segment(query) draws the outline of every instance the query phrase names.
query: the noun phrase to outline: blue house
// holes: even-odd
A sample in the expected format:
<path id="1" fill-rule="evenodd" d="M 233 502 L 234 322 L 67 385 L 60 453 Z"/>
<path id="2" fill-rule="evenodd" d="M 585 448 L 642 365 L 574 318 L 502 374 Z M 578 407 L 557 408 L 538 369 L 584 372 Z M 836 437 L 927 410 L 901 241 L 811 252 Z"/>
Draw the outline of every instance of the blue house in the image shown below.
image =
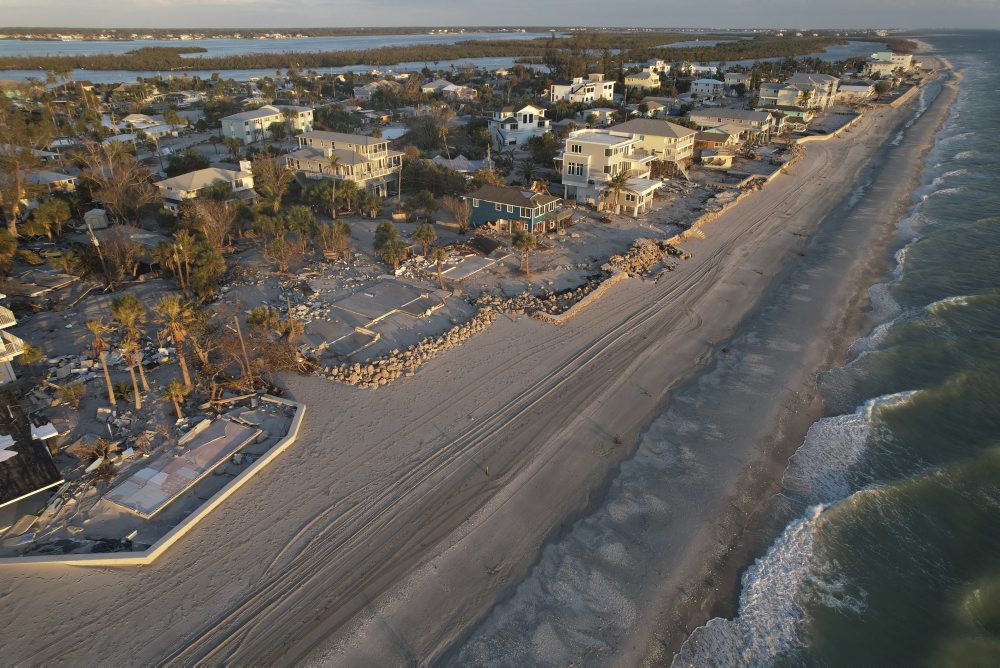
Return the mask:
<path id="1" fill-rule="evenodd" d="M 542 233 L 555 230 L 571 216 L 571 210 L 563 208 L 561 199 L 552 195 L 534 192 L 525 188 L 504 186 L 484 185 L 474 192 L 464 197 L 471 209 L 470 224 L 474 227 L 485 225 L 499 232 L 511 232 L 521 229 L 525 229 L 534 233 Z"/>

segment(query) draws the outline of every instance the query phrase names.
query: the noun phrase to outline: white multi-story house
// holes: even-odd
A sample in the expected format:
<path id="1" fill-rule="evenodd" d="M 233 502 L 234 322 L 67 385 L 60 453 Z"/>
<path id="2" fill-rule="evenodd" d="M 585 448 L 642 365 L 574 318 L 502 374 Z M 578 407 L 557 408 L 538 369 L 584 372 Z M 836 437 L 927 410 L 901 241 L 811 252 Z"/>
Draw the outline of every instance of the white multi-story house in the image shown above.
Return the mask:
<path id="1" fill-rule="evenodd" d="M 0 306 L 0 385 L 12 382 L 16 377 L 10 362 L 25 351 L 25 341 L 4 330 L 15 325 L 16 320 L 12 312 L 5 307 Z M 6 295 L 0 294 L 0 300 L 4 299 Z"/>
<path id="2" fill-rule="evenodd" d="M 691 64 L 687 64 L 685 68 L 688 73 L 695 76 L 706 75 L 715 75 L 718 70 L 717 66 Z"/>
<path id="3" fill-rule="evenodd" d="M 878 74 L 883 75 L 892 75 L 898 70 L 907 71 L 913 67 L 913 59 L 911 54 L 899 54 L 889 51 L 875 52 L 870 56 L 866 63 L 866 72 L 870 75 Z"/>
<path id="4" fill-rule="evenodd" d="M 669 162 L 681 168 L 693 158 L 696 131 L 664 120 L 654 119 L 634 119 L 611 127 L 609 130 L 633 135 L 638 140 L 637 147 L 652 153 L 657 161 Z"/>
<path id="5" fill-rule="evenodd" d="M 659 74 L 649 69 L 645 69 L 639 72 L 626 75 L 624 79 L 625 86 L 631 88 L 653 89 L 661 87 L 661 80 Z"/>
<path id="6" fill-rule="evenodd" d="M 512 106 L 505 107 L 498 111 L 494 111 L 492 117 L 489 121 L 489 130 L 494 149 L 499 151 L 506 147 L 519 146 L 526 144 L 532 137 L 539 136 L 551 130 L 550 120 L 545 117 L 545 109 L 531 105 L 527 105 L 518 109 Z"/>
<path id="7" fill-rule="evenodd" d="M 654 192 L 663 184 L 659 181 L 650 179 L 650 163 L 657 159 L 653 153 L 640 147 L 641 140 L 632 133 L 612 130 L 587 129 L 572 132 L 567 136 L 563 153 L 557 160 L 561 165 L 562 182 L 564 186 L 566 198 L 588 203 L 616 212 L 623 209 L 632 215 L 638 215 L 650 211 Z M 612 178 L 622 173 L 628 176 L 627 187 L 623 192 L 615 193 L 608 188 Z"/>
<path id="8" fill-rule="evenodd" d="M 298 135 L 299 149 L 284 156 L 285 164 L 307 179 L 333 178 L 337 181 L 351 180 L 361 187 L 372 190 L 383 197 L 387 195 L 389 182 L 394 180 L 402 165 L 402 153 L 390 150 L 388 140 L 369 136 L 320 131 L 310 131 Z M 331 156 L 337 157 L 336 167 L 331 166 Z"/>
<path id="9" fill-rule="evenodd" d="M 240 171 L 217 168 L 205 168 L 160 181 L 155 183 L 163 198 L 165 208 L 175 213 L 179 213 L 181 204 L 186 200 L 194 199 L 205 189 L 221 183 L 229 184 L 233 193 L 232 199 L 241 198 L 241 194 L 251 195 L 254 184 L 250 161 L 240 161 Z"/>
<path id="10" fill-rule="evenodd" d="M 722 81 L 715 79 L 698 79 L 691 83 L 690 93 L 698 95 L 701 98 L 711 98 L 721 96 L 725 94 L 726 84 Z"/>
<path id="11" fill-rule="evenodd" d="M 869 81 L 847 80 L 841 80 L 838 89 L 836 101 L 840 102 L 855 103 L 863 102 L 875 96 L 876 90 L 875 85 Z"/>
<path id="12" fill-rule="evenodd" d="M 272 123 L 290 123 L 293 132 L 302 132 L 311 130 L 313 126 L 313 109 L 308 107 L 293 106 L 289 105 L 280 107 L 270 105 L 266 105 L 257 109 L 228 116 L 221 119 L 221 131 L 223 136 L 240 139 L 244 144 L 248 144 L 270 138 L 271 134 L 270 129 Z M 293 113 L 288 120 L 284 114 L 286 109 Z"/>
<path id="13" fill-rule="evenodd" d="M 571 80 L 554 80 L 549 90 L 549 101 L 553 103 L 562 100 L 572 103 L 584 102 L 588 103 L 600 100 L 612 100 L 614 95 L 614 81 L 605 81 L 602 73 L 590 73 L 586 78 L 578 77 Z"/>

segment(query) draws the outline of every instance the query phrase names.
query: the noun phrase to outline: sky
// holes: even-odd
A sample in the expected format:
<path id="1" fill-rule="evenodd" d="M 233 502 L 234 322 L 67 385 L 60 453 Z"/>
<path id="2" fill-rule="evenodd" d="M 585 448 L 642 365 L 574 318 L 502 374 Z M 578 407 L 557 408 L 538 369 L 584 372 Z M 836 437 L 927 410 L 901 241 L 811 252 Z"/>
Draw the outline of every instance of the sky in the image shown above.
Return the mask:
<path id="1" fill-rule="evenodd" d="M 735 27 L 845 28 L 877 27 L 920 28 L 969 28 L 1000 29 L 1000 0 L 769 0 L 623 0 L 403 0 L 137 0 L 0 0 L 0 24 L 5 26 L 199 28 L 270 28 L 307 27 L 507 25 L 694 27 L 720 28 Z"/>

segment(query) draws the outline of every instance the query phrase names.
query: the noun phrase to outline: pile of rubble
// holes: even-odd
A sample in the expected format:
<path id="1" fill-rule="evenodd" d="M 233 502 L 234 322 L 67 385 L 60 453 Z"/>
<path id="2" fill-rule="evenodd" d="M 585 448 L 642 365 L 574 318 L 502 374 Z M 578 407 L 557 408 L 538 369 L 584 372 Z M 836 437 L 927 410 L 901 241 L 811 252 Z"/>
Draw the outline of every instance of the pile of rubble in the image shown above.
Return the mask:
<path id="1" fill-rule="evenodd" d="M 623 272 L 638 275 L 646 274 L 655 266 L 663 261 L 664 257 L 677 257 L 683 259 L 690 257 L 686 252 L 664 241 L 660 241 L 647 238 L 641 238 L 634 241 L 626 253 L 612 256 L 602 268 L 606 270 L 616 269 Z"/>
<path id="2" fill-rule="evenodd" d="M 360 387 L 372 389 L 386 385 L 402 376 L 413 376 L 417 368 L 443 351 L 457 347 L 477 333 L 482 331 L 495 321 L 499 312 L 491 307 L 484 307 L 479 310 L 470 321 L 453 327 L 439 336 L 426 338 L 415 345 L 403 351 L 393 350 L 387 355 L 364 364 L 356 363 L 325 367 L 320 371 L 328 379 Z"/>

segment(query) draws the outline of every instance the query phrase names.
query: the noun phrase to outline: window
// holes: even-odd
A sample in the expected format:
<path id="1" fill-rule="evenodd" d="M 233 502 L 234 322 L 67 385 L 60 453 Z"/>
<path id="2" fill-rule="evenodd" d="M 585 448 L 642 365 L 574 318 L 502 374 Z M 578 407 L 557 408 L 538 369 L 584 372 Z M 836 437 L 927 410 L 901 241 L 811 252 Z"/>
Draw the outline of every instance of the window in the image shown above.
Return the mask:
<path id="1" fill-rule="evenodd" d="M 511 205 L 506 205 L 506 211 L 509 213 L 513 213 L 515 207 L 514 207 Z"/>
<path id="2" fill-rule="evenodd" d="M 502 210 L 502 205 L 498 203 L 496 203 L 495 206 L 495 210 L 498 211 L 498 212 Z"/>
<path id="3" fill-rule="evenodd" d="M 472 198 L 472 205 L 474 208 L 478 208 L 479 206 L 479 200 L 474 198 L 473 200 Z"/>
<path id="4" fill-rule="evenodd" d="M 578 144 L 572 144 L 570 147 L 570 151 L 574 153 L 582 153 L 582 145 Z"/>

